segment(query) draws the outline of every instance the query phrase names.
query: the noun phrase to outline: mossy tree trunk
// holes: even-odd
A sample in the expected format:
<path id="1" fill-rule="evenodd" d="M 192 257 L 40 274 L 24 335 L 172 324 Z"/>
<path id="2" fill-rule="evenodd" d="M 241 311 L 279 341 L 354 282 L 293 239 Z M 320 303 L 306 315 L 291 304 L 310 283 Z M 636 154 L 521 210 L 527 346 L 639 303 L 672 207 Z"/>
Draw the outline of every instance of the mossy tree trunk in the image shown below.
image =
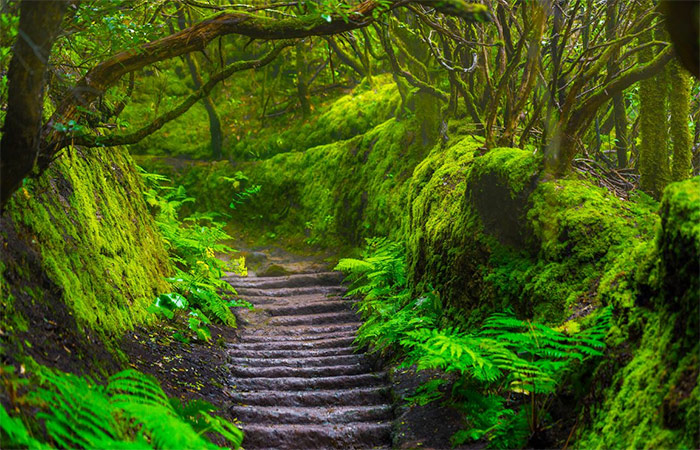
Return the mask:
<path id="1" fill-rule="evenodd" d="M 642 81 L 639 88 L 640 104 L 640 130 L 641 140 L 639 154 L 640 185 L 643 190 L 656 198 L 660 198 L 664 188 L 668 184 L 670 177 L 667 146 L 668 138 L 667 100 L 668 86 L 667 67 L 662 72 L 651 78 Z M 652 60 L 654 50 L 653 46 L 648 45 L 645 49 L 640 52 L 640 63 L 646 63 Z M 640 45 L 652 43 L 653 35 L 649 31 L 640 38 Z"/>
<path id="2" fill-rule="evenodd" d="M 670 64 L 669 71 L 670 92 L 669 97 L 670 119 L 670 130 L 673 153 L 671 180 L 680 181 L 690 177 L 692 170 L 691 160 L 692 156 L 692 137 L 689 125 L 691 91 L 692 85 L 690 75 L 676 59 Z"/>
<path id="3" fill-rule="evenodd" d="M 7 75 L 8 89 L 7 108 L 0 145 L 0 207 L 4 206 L 12 194 L 20 185 L 24 177 L 30 173 L 36 161 L 40 144 L 39 130 L 41 126 L 45 81 L 51 48 L 58 34 L 62 20 L 67 8 L 68 1 L 23 1 L 20 6 L 19 32 L 17 41 L 13 48 L 13 55 Z"/>
<path id="4" fill-rule="evenodd" d="M 431 60 L 430 50 L 426 44 L 410 29 L 410 25 L 414 25 L 417 19 L 405 11 L 398 11 L 395 13 L 398 18 L 391 30 L 395 38 L 394 42 L 398 48 L 397 58 L 399 65 L 405 67 L 407 72 L 413 75 L 414 79 L 423 81 L 424 85 L 435 86 L 435 78 L 429 67 Z M 444 97 L 442 100 L 432 93 L 427 92 L 419 88 L 408 98 L 408 106 L 415 114 L 421 126 L 420 130 L 422 141 L 425 146 L 430 146 L 436 142 L 439 135 L 441 119 L 441 102 L 446 102 L 450 99 L 442 93 Z"/>

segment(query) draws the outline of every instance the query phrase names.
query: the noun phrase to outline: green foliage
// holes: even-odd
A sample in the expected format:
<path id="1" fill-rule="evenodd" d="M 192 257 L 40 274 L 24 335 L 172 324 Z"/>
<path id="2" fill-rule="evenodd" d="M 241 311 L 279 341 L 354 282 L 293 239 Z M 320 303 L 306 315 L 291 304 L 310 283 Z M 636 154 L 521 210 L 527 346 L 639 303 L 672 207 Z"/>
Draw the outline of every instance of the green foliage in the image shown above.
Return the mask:
<path id="1" fill-rule="evenodd" d="M 261 186 L 259 185 L 253 185 L 253 186 L 246 188 L 240 192 L 235 193 L 229 206 L 232 209 L 236 209 L 236 207 L 251 199 L 260 192 Z"/>
<path id="2" fill-rule="evenodd" d="M 235 317 L 230 309 L 231 303 L 225 300 L 222 295 L 237 296 L 235 290 L 227 283 L 220 279 L 225 271 L 245 273 L 245 263 L 243 259 L 226 262 L 216 256 L 216 254 L 230 254 L 233 250 L 223 242 L 232 239 L 223 229 L 224 223 L 216 220 L 216 215 L 212 213 L 194 213 L 181 219 L 180 212 L 183 205 L 196 202 L 194 198 L 189 197 L 182 185 L 175 188 L 165 185 L 169 180 L 163 176 L 142 171 L 147 187 L 145 195 L 147 201 L 154 211 L 156 223 L 164 236 L 166 244 L 176 268 L 176 275 L 167 279 L 178 292 L 160 295 L 156 300 L 151 310 L 170 319 L 174 317 L 176 310 L 190 309 L 187 321 L 196 338 L 208 341 L 211 335 L 207 326 L 210 322 L 208 316 L 220 323 L 235 327 Z"/>
<path id="3" fill-rule="evenodd" d="M 182 405 L 178 399 L 169 399 L 154 378 L 131 369 L 120 372 L 110 377 L 106 386 L 99 385 L 91 379 L 38 366 L 37 374 L 39 387 L 18 400 L 38 410 L 35 419 L 43 424 L 46 442 L 42 442 L 21 418 L 10 417 L 4 407 L 0 407 L 0 442 L 4 448 L 22 446 L 33 448 L 63 448 L 168 449 L 179 448 L 183 449 L 220 448 L 205 437 L 205 433 L 218 434 L 236 448 L 240 446 L 243 436 L 242 432 L 232 424 L 218 416 L 210 414 L 216 410 L 211 404 L 201 401 L 195 401 Z"/>
<path id="4" fill-rule="evenodd" d="M 309 237 L 304 240 L 309 245 L 315 245 L 331 239 L 330 238 L 333 233 L 334 235 L 335 219 L 333 215 L 328 215 L 316 221 L 308 221 L 303 225 Z"/>
<path id="5" fill-rule="evenodd" d="M 405 366 L 414 366 L 419 370 L 438 370 L 459 375 L 451 391 L 450 399 L 465 415 L 467 429 L 455 435 L 452 440 L 457 444 L 470 440 L 487 439 L 493 448 L 507 448 L 524 443 L 524 437 L 542 429 L 546 416 L 543 412 L 545 396 L 555 394 L 560 379 L 578 363 L 591 356 L 601 356 L 612 313 L 611 307 L 601 310 L 594 325 L 579 333 L 571 334 L 555 330 L 542 324 L 518 319 L 510 312 L 492 314 L 482 325 L 478 332 L 461 331 L 448 317 L 456 314 L 444 309 L 438 294 L 432 291 L 414 300 L 406 284 L 404 251 L 402 245 L 383 239 L 370 239 L 361 260 L 343 258 L 335 269 L 345 271 L 352 286 L 347 295 L 359 295 L 358 308 L 365 320 L 358 332 L 358 343 L 372 346 L 375 351 L 391 349 L 399 352 Z M 443 380 L 431 380 L 408 400 L 418 405 L 442 398 L 439 388 L 444 385 Z M 506 407 L 504 399 L 532 397 L 530 402 L 523 401 Z"/>

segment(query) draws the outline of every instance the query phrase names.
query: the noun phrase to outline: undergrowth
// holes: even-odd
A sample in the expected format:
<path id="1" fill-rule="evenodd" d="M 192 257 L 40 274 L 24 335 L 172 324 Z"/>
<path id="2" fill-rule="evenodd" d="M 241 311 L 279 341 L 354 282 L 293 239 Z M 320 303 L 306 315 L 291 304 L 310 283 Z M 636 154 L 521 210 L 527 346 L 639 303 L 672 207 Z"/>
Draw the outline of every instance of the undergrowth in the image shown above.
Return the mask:
<path id="1" fill-rule="evenodd" d="M 213 414 L 215 407 L 207 402 L 198 400 L 183 403 L 178 399 L 168 397 L 154 378 L 131 369 L 112 375 L 104 387 L 91 379 L 39 366 L 32 371 L 34 379 L 20 377 L 14 371 L 14 366 L 0 367 L 0 379 L 12 394 L 9 411 L 35 411 L 35 415 L 23 414 L 11 414 L 0 404 L 0 447 L 42 449 L 57 448 L 106 449 L 214 449 L 221 448 L 210 441 L 208 435 L 217 435 L 235 448 L 239 448 L 244 435 L 235 425 Z M 27 391 L 27 386 L 37 386 Z"/>
<path id="2" fill-rule="evenodd" d="M 195 203 L 194 197 L 189 197 L 182 186 L 172 187 L 167 184 L 171 180 L 161 175 L 141 171 L 147 188 L 144 195 L 148 204 L 152 209 L 156 223 L 162 234 L 175 269 L 175 275 L 167 279 L 176 291 L 158 296 L 150 310 L 171 320 L 178 313 L 186 313 L 188 325 L 196 339 L 208 341 L 212 338 L 208 326 L 212 320 L 222 324 L 236 327 L 235 317 L 230 308 L 238 306 L 248 306 L 243 301 L 223 299 L 226 297 L 235 299 L 237 294 L 230 284 L 220 279 L 225 271 L 243 274 L 247 272 L 244 258 L 225 261 L 216 255 L 230 255 L 234 250 L 223 242 L 233 239 L 223 229 L 225 224 L 217 220 L 218 215 L 214 213 L 197 213 L 181 218 L 181 209 L 186 203 Z M 188 341 L 189 337 L 176 333 L 174 337 L 182 341 Z"/>
<path id="3" fill-rule="evenodd" d="M 458 311 L 443 306 L 438 293 L 434 289 L 415 297 L 407 283 L 405 255 L 403 245 L 384 239 L 369 239 L 362 259 L 342 259 L 336 268 L 346 273 L 351 286 L 348 296 L 361 296 L 357 306 L 365 321 L 358 331 L 357 344 L 370 346 L 371 350 L 399 356 L 403 366 L 415 366 L 417 370 L 439 370 L 447 375 L 421 385 L 413 397 L 406 399 L 413 403 L 423 405 L 442 398 L 463 413 L 465 428 L 452 436 L 452 443 L 458 445 L 470 441 L 485 440 L 491 448 L 518 448 L 526 444 L 530 438 L 548 426 L 547 408 L 561 381 L 586 358 L 601 356 L 612 313 L 610 308 L 601 309 L 588 328 L 576 333 L 557 330 L 538 323 L 519 319 L 510 311 L 493 314 L 477 329 L 466 329 Z M 456 374 L 456 381 L 449 383 L 450 378 L 447 374 Z"/>

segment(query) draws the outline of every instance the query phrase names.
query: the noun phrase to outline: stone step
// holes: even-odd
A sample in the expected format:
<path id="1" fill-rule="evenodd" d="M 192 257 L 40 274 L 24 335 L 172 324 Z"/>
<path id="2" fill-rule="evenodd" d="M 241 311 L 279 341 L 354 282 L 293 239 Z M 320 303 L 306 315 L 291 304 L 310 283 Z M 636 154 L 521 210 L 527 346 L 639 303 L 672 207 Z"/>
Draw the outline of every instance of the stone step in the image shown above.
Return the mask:
<path id="1" fill-rule="evenodd" d="M 340 346 L 336 347 L 309 349 L 278 349 L 274 348 L 258 349 L 231 349 L 228 353 L 231 357 L 254 358 L 299 358 L 319 356 L 327 356 L 350 355 L 356 354 L 356 349 L 351 346 Z"/>
<path id="2" fill-rule="evenodd" d="M 221 278 L 236 288 L 245 288 L 249 287 L 262 289 L 319 286 L 339 286 L 343 279 L 342 272 L 320 272 L 318 273 L 310 273 L 294 274 L 286 276 L 266 277 L 251 277 L 229 276 Z"/>
<path id="3" fill-rule="evenodd" d="M 365 365 L 357 363 L 356 364 L 323 366 L 300 367 L 296 366 L 279 366 L 271 367 L 251 366 L 231 365 L 229 369 L 231 374 L 235 377 L 240 378 L 251 378 L 255 377 L 276 378 L 290 377 L 299 378 L 330 377 L 334 377 L 348 375 L 356 375 L 365 373 L 370 369 Z"/>
<path id="4" fill-rule="evenodd" d="M 302 315 L 326 313 L 333 313 L 351 311 L 352 303 L 348 301 L 340 300 L 333 300 L 306 302 L 290 302 L 266 305 L 256 308 L 260 311 L 264 311 L 272 316 L 281 316 Z"/>
<path id="5" fill-rule="evenodd" d="M 273 326 L 316 325 L 320 325 L 341 323 L 349 323 L 356 322 L 358 318 L 357 314 L 351 311 L 347 310 L 346 311 L 338 312 L 298 315 L 286 315 L 274 316 L 267 321 L 268 325 Z"/>
<path id="6" fill-rule="evenodd" d="M 369 449 L 386 445 L 391 439 L 391 422 L 351 422 L 340 424 L 315 425 L 303 424 L 280 424 L 276 425 L 250 424 L 242 426 L 245 436 L 242 446 L 247 449 L 263 448 L 292 449 L 290 450 L 307 449 Z"/>
<path id="7" fill-rule="evenodd" d="M 352 346 L 355 337 L 338 337 L 340 338 L 322 339 L 303 341 L 298 340 L 285 342 L 246 342 L 230 344 L 231 350 L 296 350 L 330 348 L 343 347 Z"/>
<path id="8" fill-rule="evenodd" d="M 282 378 L 274 377 L 232 377 L 230 381 L 231 385 L 238 391 L 275 390 L 286 390 L 290 391 L 324 389 L 333 389 L 383 386 L 386 382 L 386 375 L 383 371 L 376 373 L 366 373 L 351 375 L 332 376 L 311 378 L 303 377 L 286 377 Z"/>
<path id="9" fill-rule="evenodd" d="M 330 333 L 306 334 L 301 335 L 269 334 L 245 334 L 241 335 L 241 343 L 267 342 L 277 342 L 300 341 L 310 341 L 346 337 L 354 337 L 356 333 L 355 329 L 346 331 L 341 331 Z"/>
<path id="10" fill-rule="evenodd" d="M 225 299 L 238 298 L 242 298 L 251 302 L 257 307 L 262 307 L 268 305 L 274 306 L 275 305 L 286 305 L 292 303 L 308 303 L 334 301 L 342 301 L 351 303 L 353 300 L 345 299 L 340 295 L 331 295 L 323 293 L 309 294 L 291 295 L 283 297 L 271 296 L 246 296 L 244 297 L 240 295 L 233 297 L 222 292 Z"/>
<path id="11" fill-rule="evenodd" d="M 371 365 L 370 358 L 363 354 L 355 354 L 351 355 L 339 355 L 316 357 L 284 358 L 246 358 L 234 357 L 228 359 L 228 363 L 233 366 L 242 367 L 327 367 L 341 365 L 352 365 L 361 364 L 370 369 Z"/>
<path id="12" fill-rule="evenodd" d="M 327 296 L 332 295 L 336 296 L 345 292 L 345 288 L 340 286 L 311 286 L 307 287 L 275 288 L 264 289 L 243 287 L 235 289 L 238 295 L 244 298 L 249 297 L 281 297 L 281 298 L 293 296 L 319 294 Z"/>
<path id="13" fill-rule="evenodd" d="M 390 389 L 384 385 L 376 387 L 366 387 L 343 389 L 337 389 L 306 391 L 292 391 L 260 390 L 252 392 L 228 392 L 229 399 L 235 404 L 267 406 L 307 406 L 370 405 L 389 404 Z"/>
<path id="14" fill-rule="evenodd" d="M 269 336 L 274 335 L 297 336 L 307 336 L 338 333 L 350 331 L 355 332 L 359 329 L 361 322 L 347 322 L 349 323 L 338 324 L 316 325 L 280 326 L 271 327 L 267 326 L 252 326 L 246 327 L 243 331 L 242 336 Z"/>
<path id="15" fill-rule="evenodd" d="M 384 404 L 385 405 L 351 406 L 315 406 L 311 407 L 285 406 L 235 405 L 229 408 L 228 412 L 232 418 L 244 423 L 259 425 L 266 424 L 320 424 L 337 424 L 355 422 L 374 422 L 390 420 L 392 416 L 392 406 Z"/>

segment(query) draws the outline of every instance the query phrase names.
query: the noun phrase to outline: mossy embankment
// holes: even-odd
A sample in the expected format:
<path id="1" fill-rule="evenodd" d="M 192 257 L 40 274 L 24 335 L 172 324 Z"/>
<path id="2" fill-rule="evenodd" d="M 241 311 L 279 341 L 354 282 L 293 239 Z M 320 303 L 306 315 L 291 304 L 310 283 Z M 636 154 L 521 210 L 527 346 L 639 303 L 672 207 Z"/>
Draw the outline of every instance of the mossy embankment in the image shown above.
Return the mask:
<path id="1" fill-rule="evenodd" d="M 362 238 L 381 235 L 406 243 L 410 282 L 418 294 L 429 285 L 437 289 L 446 303 L 460 308 L 467 323 L 476 326 L 491 312 L 512 308 L 519 316 L 575 330 L 602 306 L 613 305 L 615 317 L 606 357 L 562 387 L 571 407 L 562 421 L 581 447 L 604 446 L 697 447 L 698 361 L 698 280 L 700 192 L 698 178 L 669 186 L 661 204 L 640 193 L 625 201 L 575 173 L 564 179 L 544 181 L 539 154 L 519 149 L 501 148 L 484 153 L 482 138 L 464 133 L 458 121 L 448 127 L 449 140 L 426 148 L 416 136 L 419 126 L 409 113 L 400 120 L 393 117 L 354 137 L 305 149 L 292 146 L 270 158 L 240 163 L 186 164 L 169 172 L 200 199 L 215 186 L 228 186 L 211 195 L 205 208 L 225 209 L 235 190 L 220 180 L 240 170 L 247 178 L 241 185 L 262 185 L 259 195 L 233 211 L 232 222 L 242 229 L 254 230 L 250 236 L 267 245 L 284 235 L 302 246 L 362 245 Z M 149 168 L 158 165 L 156 160 L 142 160 Z M 302 132 L 301 124 L 285 133 Z M 273 134 L 265 142 L 276 142 Z"/>
<path id="2" fill-rule="evenodd" d="M 153 320 L 147 309 L 156 295 L 169 289 L 164 277 L 170 273 L 171 266 L 160 235 L 143 200 L 141 179 L 125 149 L 95 150 L 74 150 L 67 152 L 39 178 L 30 180 L 15 195 L 0 219 L 0 237 L 3 249 L 0 258 L 0 285 L 3 313 L 1 323 L 3 361 L 13 361 L 28 356 L 45 365 L 63 367 L 71 371 L 86 369 L 99 371 L 101 364 L 120 359 L 116 341 L 125 331 Z"/>

